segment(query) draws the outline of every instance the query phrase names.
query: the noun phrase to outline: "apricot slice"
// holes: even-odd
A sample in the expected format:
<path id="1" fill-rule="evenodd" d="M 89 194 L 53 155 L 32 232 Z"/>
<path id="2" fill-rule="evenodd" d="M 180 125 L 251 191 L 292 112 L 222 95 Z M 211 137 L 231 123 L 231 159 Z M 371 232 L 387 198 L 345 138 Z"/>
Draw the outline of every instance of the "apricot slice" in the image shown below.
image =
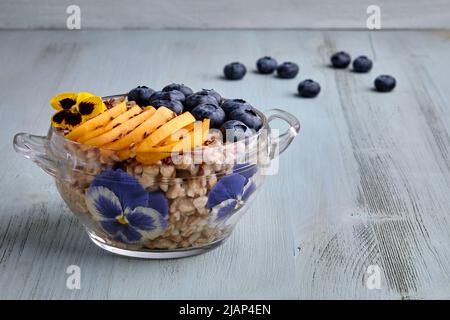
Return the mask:
<path id="1" fill-rule="evenodd" d="M 165 145 L 151 148 L 151 150 L 146 152 L 138 152 L 136 155 L 136 159 L 140 162 L 144 164 L 153 164 L 158 161 L 168 157 L 174 152 L 179 152 L 183 151 L 190 150 L 200 147 L 205 141 L 208 133 L 210 123 L 210 119 L 204 119 L 203 122 L 197 121 L 194 125 L 192 131 L 182 137 L 181 140 Z"/>
<path id="2" fill-rule="evenodd" d="M 195 118 L 189 112 L 185 112 L 166 123 L 159 128 L 155 131 L 147 138 L 143 141 L 136 151 L 139 152 L 143 152 L 150 151 L 152 147 L 154 147 L 167 138 L 172 134 L 182 128 L 190 124 L 195 122 Z"/>
<path id="3" fill-rule="evenodd" d="M 108 123 L 111 119 L 116 117 L 120 114 L 125 112 L 127 108 L 125 100 L 123 102 L 114 107 L 83 123 L 75 128 L 69 133 L 65 137 L 71 140 L 76 140 L 82 136 L 94 130 L 99 127 L 103 126 Z"/>
<path id="4" fill-rule="evenodd" d="M 149 109 L 144 111 L 138 115 L 125 122 L 121 124 L 109 131 L 101 135 L 86 141 L 85 144 L 92 146 L 96 146 L 99 147 L 109 143 L 126 135 L 133 130 L 143 122 L 149 118 L 155 113 L 155 109 Z"/>
<path id="5" fill-rule="evenodd" d="M 158 146 L 168 145 L 178 141 L 184 138 L 190 131 L 194 130 L 194 124 L 196 123 L 192 123 L 188 125 L 174 132 L 174 133 L 164 140 L 157 145 Z"/>
<path id="6" fill-rule="evenodd" d="M 210 126 L 210 119 L 204 119 L 202 123 L 202 144 L 205 143 L 207 137 L 209 132 Z"/>
<path id="7" fill-rule="evenodd" d="M 163 125 L 176 116 L 174 112 L 169 109 L 165 107 L 159 107 L 156 111 L 152 116 L 142 123 L 132 131 L 120 139 L 114 142 L 106 144 L 104 148 L 118 151 L 127 148 L 131 148 L 135 146 L 146 138 L 150 135 L 161 126 Z"/>
<path id="8" fill-rule="evenodd" d="M 78 142 L 83 143 L 91 139 L 111 130 L 115 127 L 125 122 L 142 112 L 142 110 L 139 106 L 135 106 L 133 107 L 127 111 L 119 115 L 104 126 L 98 128 L 77 139 Z"/>
<path id="9" fill-rule="evenodd" d="M 202 123 L 202 143 L 206 140 L 206 136 L 208 133 L 209 128 L 210 124 L 210 119 L 204 119 L 203 122 L 197 121 L 191 124 L 190 124 L 185 127 L 180 129 L 156 146 L 163 146 L 172 144 L 179 141 L 185 137 L 192 131 L 194 130 L 194 127 L 197 131 L 199 128 L 199 124 Z M 197 127 L 194 126 L 197 125 Z"/>

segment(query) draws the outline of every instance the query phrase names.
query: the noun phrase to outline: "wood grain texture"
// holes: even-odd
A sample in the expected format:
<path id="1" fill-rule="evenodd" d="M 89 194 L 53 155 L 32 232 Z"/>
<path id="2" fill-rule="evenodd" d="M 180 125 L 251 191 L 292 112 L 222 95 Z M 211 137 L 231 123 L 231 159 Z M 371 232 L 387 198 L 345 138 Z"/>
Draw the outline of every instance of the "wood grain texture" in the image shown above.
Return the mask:
<path id="1" fill-rule="evenodd" d="M 226 31 L 101 31 L 79 32 L 49 31 L 2 31 L 0 35 L 2 110 L 0 144 L 3 162 L 0 166 L 0 298 L 37 299 L 114 298 L 118 299 L 171 298 L 280 298 L 397 299 L 450 298 L 450 134 L 450 83 L 447 78 L 450 67 L 450 33 L 441 32 Z M 186 83 L 194 88 L 211 87 L 229 97 L 242 97 L 262 109 L 280 107 L 296 115 L 302 122 L 301 134 L 281 157 L 279 174 L 268 177 L 257 199 L 224 245 L 205 255 L 173 261 L 145 261 L 114 256 L 100 250 L 92 243 L 61 200 L 51 179 L 30 162 L 13 153 L 11 145 L 13 134 L 22 131 L 45 134 L 52 111 L 47 102 L 55 93 L 67 90 L 88 90 L 101 95 L 124 92 L 138 84 L 146 84 L 158 88 L 173 81 Z M 255 60 L 262 55 L 272 55 L 280 61 L 294 60 L 300 64 L 301 74 L 295 80 L 282 80 L 252 72 Z M 365 54 L 374 59 L 374 68 L 370 74 L 356 74 L 348 70 L 334 70 L 328 67 L 329 54 L 342 48 L 354 55 Z M 242 82 L 232 82 L 221 80 L 223 64 L 237 59 L 248 66 L 249 72 Z M 322 92 L 317 99 L 302 99 L 295 96 L 297 83 L 303 78 L 314 78 L 322 84 Z M 399 85 L 391 94 L 378 94 L 371 89 L 374 77 L 382 73 L 393 74 Z M 65 269 L 72 263 L 81 267 L 81 290 L 67 290 Z M 368 265 L 379 265 L 382 273 L 381 289 L 369 290 L 366 286 Z"/>
<path id="2" fill-rule="evenodd" d="M 308 29 L 321 28 L 347 28 L 366 29 L 367 6 L 375 4 L 381 8 L 382 28 L 394 29 L 417 28 L 450 28 L 450 3 L 446 0 L 413 1 L 409 0 L 399 0 L 395 1 L 383 0 L 343 0 L 337 2 L 333 0 L 280 0 L 276 1 L 264 0 L 230 0 L 222 1 L 200 0 L 135 0 L 131 1 L 111 0 L 80 0 L 76 1 L 44 0 L 0 0 L 0 29 L 66 29 L 66 8 L 73 3 L 81 8 L 82 29 L 166 29 L 189 28 L 203 29 L 238 28 L 304 28 Z"/>

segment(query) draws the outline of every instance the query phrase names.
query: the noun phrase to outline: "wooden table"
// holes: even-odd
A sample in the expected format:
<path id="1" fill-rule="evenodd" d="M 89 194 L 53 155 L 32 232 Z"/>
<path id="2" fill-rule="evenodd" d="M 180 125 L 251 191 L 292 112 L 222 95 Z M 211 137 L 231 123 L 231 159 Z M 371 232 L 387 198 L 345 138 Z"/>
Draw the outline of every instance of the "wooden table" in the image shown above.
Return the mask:
<path id="1" fill-rule="evenodd" d="M 101 298 L 294 298 L 375 298 L 450 298 L 450 46 L 450 32 L 411 32 L 249 31 L 6 31 L 0 32 L 1 145 L 2 161 L 0 168 L 0 298 L 40 299 Z M 228 97 L 242 97 L 261 109 L 280 107 L 296 115 L 302 122 L 302 132 L 282 157 L 278 175 L 269 177 L 252 207 L 240 222 L 231 238 L 221 247 L 204 255 L 179 260 L 151 261 L 124 258 L 102 251 L 92 243 L 61 200 L 51 179 L 32 163 L 15 154 L 11 146 L 13 134 L 22 131 L 45 134 L 53 110 L 47 103 L 54 94 L 68 90 L 86 90 L 102 95 L 124 92 L 141 83 L 157 88 L 174 81 L 186 83 L 195 89 L 214 88 Z M 299 63 L 301 71 L 295 80 L 283 80 L 253 73 L 255 60 L 264 55 L 272 55 L 280 61 L 292 60 Z M 346 50 L 354 56 L 365 54 L 374 59 L 374 69 L 368 74 L 356 74 L 348 70 L 334 70 L 328 67 L 329 55 L 338 50 Z M 232 82 L 221 79 L 222 67 L 235 59 L 245 63 L 250 70 L 243 81 Z M 303 99 L 295 96 L 297 84 L 303 78 L 312 78 L 321 83 L 322 91 L 317 99 Z M 373 78 L 382 73 L 394 74 L 399 84 L 393 93 L 382 94 L 373 91 Z M 69 290 L 66 286 L 68 265 L 78 265 L 81 270 L 81 290 Z M 376 271 L 380 271 L 380 288 L 373 282 Z"/>

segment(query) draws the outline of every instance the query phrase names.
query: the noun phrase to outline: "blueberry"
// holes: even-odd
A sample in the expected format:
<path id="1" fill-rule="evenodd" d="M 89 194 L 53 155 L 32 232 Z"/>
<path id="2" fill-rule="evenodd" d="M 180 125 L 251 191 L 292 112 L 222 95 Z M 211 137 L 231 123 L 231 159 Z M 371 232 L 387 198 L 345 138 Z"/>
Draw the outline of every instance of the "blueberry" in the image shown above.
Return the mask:
<path id="1" fill-rule="evenodd" d="M 251 129 L 253 129 L 257 132 L 262 126 L 262 121 L 261 119 L 252 108 L 237 108 L 232 111 L 228 116 L 229 121 L 230 120 L 237 120 L 242 122 L 246 125 Z"/>
<path id="2" fill-rule="evenodd" d="M 150 101 L 150 97 L 155 91 L 152 89 L 145 86 L 139 86 L 129 91 L 128 96 L 127 94 L 128 101 L 135 101 L 139 106 L 143 107 L 148 106 Z"/>
<path id="3" fill-rule="evenodd" d="M 374 84 L 377 91 L 382 92 L 387 92 L 391 91 L 395 88 L 396 84 L 396 82 L 395 78 L 389 75 L 380 75 L 375 79 Z"/>
<path id="4" fill-rule="evenodd" d="M 168 92 L 165 93 L 169 94 L 170 100 L 177 100 L 182 102 L 183 101 L 184 101 L 186 96 L 180 91 L 176 90 L 172 90 Z M 152 95 L 151 100 L 153 96 L 154 95 Z"/>
<path id="5" fill-rule="evenodd" d="M 347 68 L 351 61 L 351 58 L 349 54 L 345 52 L 341 51 L 336 53 L 331 56 L 331 63 L 334 68 Z"/>
<path id="6" fill-rule="evenodd" d="M 299 68 L 297 64 L 292 62 L 285 62 L 283 63 L 277 67 L 277 73 L 279 78 L 288 79 L 295 78 L 299 72 Z"/>
<path id="7" fill-rule="evenodd" d="M 161 99 L 166 100 L 171 100 L 169 95 L 168 92 L 158 91 L 156 91 L 151 95 L 150 100 L 157 100 Z"/>
<path id="8" fill-rule="evenodd" d="M 270 74 L 274 72 L 277 67 L 278 64 L 276 60 L 273 58 L 266 56 L 257 60 L 256 66 L 258 71 L 263 74 Z"/>
<path id="9" fill-rule="evenodd" d="M 307 98 L 315 97 L 318 95 L 321 90 L 320 84 L 310 79 L 308 79 L 299 83 L 298 88 L 298 92 L 301 97 L 309 97 Z"/>
<path id="10" fill-rule="evenodd" d="M 246 108 L 251 108 L 253 107 L 244 100 L 240 99 L 226 99 L 221 105 L 221 107 L 227 115 L 233 111 L 234 109 L 243 107 Z"/>
<path id="11" fill-rule="evenodd" d="M 181 91 L 175 90 L 171 90 L 173 91 L 157 91 L 152 94 L 150 98 L 150 101 L 157 100 L 167 100 L 172 101 L 174 100 L 183 101 L 185 100 L 185 96 Z"/>
<path id="12" fill-rule="evenodd" d="M 178 100 L 171 100 L 157 99 L 151 101 L 150 105 L 156 108 L 163 106 L 171 110 L 177 114 L 178 115 L 180 115 L 183 111 L 183 104 Z"/>
<path id="13" fill-rule="evenodd" d="M 220 104 L 222 99 L 221 95 L 219 93 L 212 89 L 202 89 L 202 90 L 197 92 L 197 94 L 202 95 L 206 95 L 211 96 L 215 98 L 218 104 Z"/>
<path id="14" fill-rule="evenodd" d="M 162 89 L 162 91 L 167 92 L 175 90 L 182 92 L 185 96 L 191 95 L 193 92 L 193 90 L 183 84 L 179 84 L 173 83 L 166 86 Z"/>
<path id="15" fill-rule="evenodd" d="M 360 73 L 365 73 L 369 72 L 372 68 L 372 61 L 368 58 L 365 56 L 358 56 L 353 62 L 353 71 Z"/>
<path id="16" fill-rule="evenodd" d="M 219 106 L 217 101 L 213 96 L 196 93 L 194 93 L 187 97 L 186 98 L 184 102 L 185 107 L 186 111 L 189 111 L 201 104 L 211 104 Z"/>
<path id="17" fill-rule="evenodd" d="M 243 122 L 235 120 L 229 120 L 224 123 L 220 129 L 222 133 L 224 140 L 224 141 L 231 142 L 236 142 L 244 139 L 251 136 L 253 134 L 252 130 L 243 123 Z"/>
<path id="18" fill-rule="evenodd" d="M 233 80 L 239 80 L 241 79 L 245 76 L 246 72 L 246 68 L 242 63 L 236 62 L 232 62 L 234 63 L 227 64 L 224 68 L 223 72 L 226 79 Z"/>
<path id="19" fill-rule="evenodd" d="M 210 119 L 210 127 L 219 129 L 225 121 L 226 119 L 225 113 L 222 108 L 214 104 L 200 104 L 194 108 L 191 112 L 194 117 L 198 120 L 202 120 L 206 118 Z"/>

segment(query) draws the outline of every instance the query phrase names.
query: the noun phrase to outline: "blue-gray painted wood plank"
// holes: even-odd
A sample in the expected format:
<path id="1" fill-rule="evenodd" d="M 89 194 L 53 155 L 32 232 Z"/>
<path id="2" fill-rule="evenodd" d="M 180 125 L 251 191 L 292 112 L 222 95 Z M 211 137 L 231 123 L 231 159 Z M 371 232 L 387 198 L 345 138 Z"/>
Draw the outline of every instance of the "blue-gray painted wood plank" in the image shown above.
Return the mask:
<path id="1" fill-rule="evenodd" d="M 36 299 L 107 298 L 365 298 L 450 298 L 450 161 L 449 157 L 450 91 L 449 72 L 450 36 L 449 32 L 338 32 L 315 31 L 92 31 L 86 32 L 52 31 L 0 31 L 0 85 L 1 89 L 0 145 L 2 156 L 0 177 L 0 298 Z M 87 90 L 102 95 L 124 92 L 140 83 L 157 88 L 174 81 L 185 83 L 195 88 L 214 88 L 228 97 L 242 97 L 262 109 L 280 107 L 296 115 L 302 122 L 302 132 L 282 157 L 278 174 L 268 178 L 252 207 L 239 223 L 231 238 L 221 247 L 205 255 L 173 261 L 145 261 L 114 256 L 102 251 L 92 243 L 61 200 L 51 179 L 32 163 L 13 153 L 11 142 L 14 133 L 22 131 L 45 134 L 52 111 L 47 102 L 55 93 L 67 90 Z M 256 58 L 269 54 L 281 61 L 292 60 L 300 64 L 300 75 L 295 80 L 281 80 L 252 72 Z M 327 66 L 330 53 L 341 49 L 349 51 L 352 55 L 365 54 L 374 59 L 374 68 L 370 74 L 356 74 L 346 70 L 333 70 Z M 243 61 L 250 71 L 242 82 L 229 82 L 220 78 L 223 65 L 234 60 Z M 314 78 L 322 84 L 322 92 L 317 99 L 301 99 L 295 96 L 297 83 L 303 78 Z M 374 77 L 382 73 L 394 74 L 399 85 L 391 94 L 378 94 L 371 89 Z M 72 263 L 81 267 L 81 290 L 67 290 L 65 269 Z M 378 264 L 382 272 L 381 289 L 369 290 L 365 284 L 367 266 Z"/>
<path id="2" fill-rule="evenodd" d="M 381 25 L 382 29 L 397 29 L 450 28 L 450 3 L 446 0 L 432 0 L 424 1 L 398 0 L 394 1 L 384 0 L 371 1 L 365 0 L 340 0 L 337 4 L 336 0 L 279 0 L 275 1 L 265 0 L 228 0 L 224 2 L 205 0 L 134 0 L 131 6 L 127 1 L 115 0 L 78 0 L 74 2 L 55 0 L 0 0 L 0 29 L 66 29 L 66 21 L 69 16 L 66 12 L 69 5 L 77 4 L 81 11 L 81 28 L 86 29 L 213 29 L 240 29 L 244 28 L 259 29 L 287 29 L 300 28 L 313 29 L 322 28 L 345 29 L 367 29 L 366 22 L 369 16 L 366 11 L 370 5 L 377 5 L 380 9 Z"/>

